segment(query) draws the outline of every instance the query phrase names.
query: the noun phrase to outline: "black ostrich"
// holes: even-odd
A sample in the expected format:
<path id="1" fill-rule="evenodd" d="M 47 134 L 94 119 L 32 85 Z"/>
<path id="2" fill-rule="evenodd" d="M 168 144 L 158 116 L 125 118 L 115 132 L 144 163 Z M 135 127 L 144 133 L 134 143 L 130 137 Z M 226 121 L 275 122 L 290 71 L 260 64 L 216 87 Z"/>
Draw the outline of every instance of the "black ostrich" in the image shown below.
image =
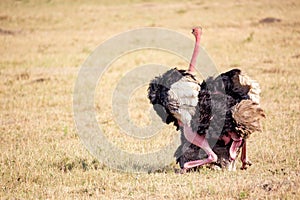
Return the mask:
<path id="1" fill-rule="evenodd" d="M 258 83 L 242 73 L 240 69 L 234 69 L 220 75 L 215 78 L 211 77 L 204 81 L 200 84 L 194 77 L 196 60 L 199 52 L 199 45 L 202 33 L 201 27 L 195 27 L 192 32 L 196 40 L 194 50 L 188 70 L 179 70 L 175 68 L 168 71 L 152 80 L 148 89 L 148 97 L 158 115 L 168 124 L 173 123 L 177 128 L 182 130 L 186 139 L 194 145 L 201 148 L 207 155 L 206 159 L 191 160 L 187 159 L 180 165 L 184 170 L 207 164 L 216 162 L 219 158 L 209 145 L 208 140 L 212 138 L 223 142 L 225 146 L 229 145 L 228 152 L 231 160 L 235 160 L 239 150 L 242 146 L 242 168 L 244 169 L 251 164 L 248 160 L 246 154 L 246 140 L 253 131 L 261 131 L 260 119 L 265 117 L 264 111 L 260 108 L 259 101 L 260 88 Z"/>

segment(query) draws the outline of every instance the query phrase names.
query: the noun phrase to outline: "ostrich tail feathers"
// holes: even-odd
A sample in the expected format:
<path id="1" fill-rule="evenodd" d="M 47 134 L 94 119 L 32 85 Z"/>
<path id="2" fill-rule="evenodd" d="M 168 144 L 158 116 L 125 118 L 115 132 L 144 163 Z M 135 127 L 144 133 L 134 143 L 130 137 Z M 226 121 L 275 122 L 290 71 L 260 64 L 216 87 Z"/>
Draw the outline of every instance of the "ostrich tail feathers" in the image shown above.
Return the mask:
<path id="1" fill-rule="evenodd" d="M 226 80 L 225 76 L 230 77 L 230 78 L 233 84 L 231 86 L 227 86 L 228 89 L 237 94 L 244 99 L 250 99 L 254 102 L 258 104 L 260 103 L 260 94 L 261 90 L 259 84 L 256 80 L 254 80 L 248 76 L 242 73 L 242 71 L 238 69 L 233 69 L 235 70 L 232 70 L 223 74 L 223 81 Z M 228 84 L 228 80 L 226 83 Z"/>
<path id="2" fill-rule="evenodd" d="M 260 103 L 260 94 L 261 90 L 259 84 L 256 80 L 251 79 L 250 77 L 246 75 L 240 74 L 239 77 L 239 84 L 240 84 L 242 88 L 249 88 L 248 95 L 250 99 L 254 102 L 258 104 Z"/>
<path id="3" fill-rule="evenodd" d="M 237 125 L 236 127 L 237 131 L 241 134 L 243 138 L 247 138 L 251 133 L 257 131 L 261 131 L 261 119 L 266 117 L 264 112 L 262 108 L 260 108 L 259 104 L 256 103 L 251 100 L 243 100 L 232 108 L 232 115 Z"/>

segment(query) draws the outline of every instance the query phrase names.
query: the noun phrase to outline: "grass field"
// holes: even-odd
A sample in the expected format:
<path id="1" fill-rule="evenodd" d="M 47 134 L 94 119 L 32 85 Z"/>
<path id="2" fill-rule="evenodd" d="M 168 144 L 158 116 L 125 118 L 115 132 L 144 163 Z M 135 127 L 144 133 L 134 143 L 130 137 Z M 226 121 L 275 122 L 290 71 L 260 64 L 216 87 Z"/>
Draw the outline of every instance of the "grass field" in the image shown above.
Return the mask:
<path id="1" fill-rule="evenodd" d="M 296 0 L 278 1 L 269 1 L 265 0 L 250 2 L 241 0 L 231 1 L 220 0 L 211 2 L 199 0 L 183 1 L 153 1 L 139 0 L 97 1 L 69 0 L 65 1 L 51 0 L 1 0 L 0 5 L 0 193 L 0 199 L 197 199 L 300 199 L 300 160 L 299 156 L 300 106 L 300 2 Z M 213 59 L 220 72 L 236 67 L 240 68 L 260 82 L 262 89 L 262 105 L 268 117 L 263 123 L 263 132 L 253 134 L 249 140 L 249 156 L 254 164 L 246 171 L 213 171 L 205 168 L 196 172 L 180 175 L 174 173 L 175 162 L 155 173 L 127 173 L 111 169 L 100 163 L 86 150 L 77 134 L 73 116 L 73 91 L 80 66 L 94 49 L 105 40 L 121 32 L 140 27 L 162 27 L 174 30 L 193 39 L 190 29 L 196 25 L 201 25 L 204 31 L 202 45 Z M 147 146 L 147 142 L 134 140 L 122 135 L 113 121 L 109 104 L 110 93 L 120 77 L 134 66 L 150 63 L 160 63 L 170 66 L 185 66 L 187 63 L 164 52 L 155 51 L 131 54 L 115 62 L 104 80 L 99 84 L 102 90 L 96 92 L 103 102 L 96 101 L 97 118 L 100 125 L 104 127 L 109 138 L 126 150 L 145 153 L 168 143 L 171 136 L 177 134 L 172 127 L 167 127 Z M 133 122 L 142 126 L 149 121 L 148 114 L 150 106 L 146 97 L 146 87 L 141 87 L 133 96 L 129 108 Z M 272 22 L 260 21 L 268 17 L 279 19 Z"/>

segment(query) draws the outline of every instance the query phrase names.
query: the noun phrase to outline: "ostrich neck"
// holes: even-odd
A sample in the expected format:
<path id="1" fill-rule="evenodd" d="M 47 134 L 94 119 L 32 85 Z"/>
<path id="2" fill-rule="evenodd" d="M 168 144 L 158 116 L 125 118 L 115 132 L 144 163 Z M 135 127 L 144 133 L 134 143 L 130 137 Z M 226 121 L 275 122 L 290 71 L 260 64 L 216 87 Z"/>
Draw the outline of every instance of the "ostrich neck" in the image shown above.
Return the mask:
<path id="1" fill-rule="evenodd" d="M 197 62 L 197 58 L 199 53 L 200 41 L 200 37 L 196 37 L 196 40 L 194 49 L 190 64 L 188 72 L 189 71 L 190 73 L 194 73 L 195 71 L 195 67 Z"/>

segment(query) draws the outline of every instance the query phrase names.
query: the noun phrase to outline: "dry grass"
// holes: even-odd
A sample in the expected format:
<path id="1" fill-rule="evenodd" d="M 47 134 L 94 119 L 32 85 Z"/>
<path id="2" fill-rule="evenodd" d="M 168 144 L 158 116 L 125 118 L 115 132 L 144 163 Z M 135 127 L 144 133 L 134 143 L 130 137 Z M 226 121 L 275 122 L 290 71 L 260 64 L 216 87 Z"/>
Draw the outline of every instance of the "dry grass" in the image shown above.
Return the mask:
<path id="1" fill-rule="evenodd" d="M 107 0 L 98 2 L 94 1 L 43 1 L 21 0 L 11 1 L 5 0 L 0 2 L 0 152 L 0 195 L 2 199 L 128 199 L 297 199 L 300 194 L 299 124 L 300 112 L 300 67 L 300 20 L 300 4 L 298 0 L 278 1 L 260 1 L 249 3 L 245 1 L 187 1 L 186 3 L 169 1 L 119 1 L 112 3 Z M 204 27 L 203 45 L 222 71 L 238 66 L 260 82 L 263 90 L 262 104 L 267 114 L 262 133 L 254 134 L 249 141 L 249 154 L 255 165 L 246 171 L 237 170 L 236 172 L 202 170 L 184 175 L 174 174 L 174 163 L 159 173 L 141 174 L 132 174 L 111 170 L 95 160 L 83 146 L 77 135 L 73 119 L 72 102 L 73 90 L 79 67 L 96 46 L 113 35 L 134 28 L 151 26 L 170 28 L 191 37 L 190 30 L 195 25 L 200 25 Z M 114 64 L 107 82 L 100 86 L 108 93 L 122 72 L 129 70 L 131 66 L 156 61 L 172 66 L 184 65 L 184 62 L 160 52 L 152 52 L 144 54 L 128 56 Z M 147 123 L 147 113 L 140 109 L 148 109 L 145 99 L 141 98 L 145 93 L 141 88 L 132 98 L 142 107 L 131 106 L 131 115 L 135 123 Z M 106 126 L 109 132 L 122 135 L 111 122 L 109 106 L 96 107 L 102 113 L 98 117 L 98 121 Z M 167 142 L 168 133 L 177 134 L 167 127 L 166 131 L 156 138 L 162 145 Z M 272 23 L 258 23 L 265 17 L 274 17 L 282 20 Z M 135 141 L 128 141 L 122 148 L 138 151 L 143 142 L 129 149 L 127 145 Z M 148 152 L 154 146 L 146 146 L 141 152 Z M 117 145 L 123 142 L 116 140 Z M 123 71 L 118 70 L 123 65 Z"/>

